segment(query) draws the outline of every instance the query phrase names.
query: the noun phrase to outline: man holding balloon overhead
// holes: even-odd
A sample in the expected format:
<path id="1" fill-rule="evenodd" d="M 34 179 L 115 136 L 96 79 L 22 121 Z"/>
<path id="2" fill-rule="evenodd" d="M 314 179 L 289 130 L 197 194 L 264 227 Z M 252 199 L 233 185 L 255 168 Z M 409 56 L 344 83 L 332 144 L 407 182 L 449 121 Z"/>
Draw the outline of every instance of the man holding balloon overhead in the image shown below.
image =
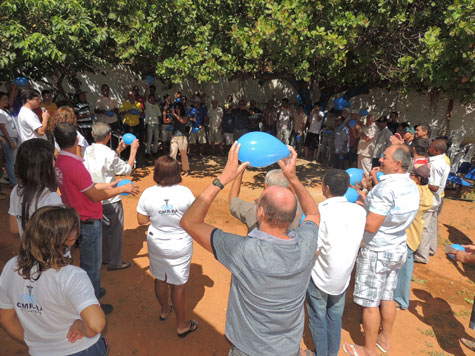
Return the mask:
<path id="1" fill-rule="evenodd" d="M 207 213 L 213 201 L 224 186 L 234 180 L 250 163 L 246 162 L 239 165 L 238 157 L 241 144 L 235 142 L 230 150 L 227 163 L 222 173 L 197 198 L 184 215 L 180 225 L 232 273 L 231 285 L 227 313 L 225 334 L 232 344 L 230 355 L 251 355 L 272 356 L 276 355 L 295 356 L 300 354 L 299 348 L 303 332 L 305 316 L 303 304 L 314 261 L 317 244 L 318 226 L 320 219 L 317 206 L 312 197 L 299 180 L 296 174 L 296 162 L 297 154 L 293 148 L 289 147 L 290 153 L 289 157 L 278 162 L 285 176 L 292 186 L 306 216 L 301 226 L 294 231 L 288 231 L 288 226 L 295 216 L 296 208 L 296 199 L 290 190 L 282 187 L 272 186 L 263 191 L 258 201 L 257 218 L 260 229 L 255 229 L 245 236 L 227 233 L 204 222 Z"/>
<path id="2" fill-rule="evenodd" d="M 407 254 L 406 241 L 407 237 L 406 230 L 414 219 L 419 208 L 419 192 L 417 186 L 409 177 L 407 172 L 412 163 L 411 155 L 407 146 L 403 145 L 391 145 L 384 153 L 381 159 L 381 170 L 384 174 L 380 182 L 370 191 L 365 200 L 364 206 L 367 211 L 365 230 L 363 238 L 363 246 L 357 259 L 356 278 L 354 294 L 354 302 L 363 307 L 363 325 L 365 333 L 365 343 L 363 347 L 351 344 L 344 344 L 343 348 L 346 353 L 354 356 L 359 355 L 376 356 L 378 347 L 382 352 L 388 352 L 391 348 L 391 333 L 395 318 L 396 310 L 394 299 L 394 291 L 397 285 L 399 271 L 406 261 Z M 380 322 L 383 327 L 379 333 Z"/>

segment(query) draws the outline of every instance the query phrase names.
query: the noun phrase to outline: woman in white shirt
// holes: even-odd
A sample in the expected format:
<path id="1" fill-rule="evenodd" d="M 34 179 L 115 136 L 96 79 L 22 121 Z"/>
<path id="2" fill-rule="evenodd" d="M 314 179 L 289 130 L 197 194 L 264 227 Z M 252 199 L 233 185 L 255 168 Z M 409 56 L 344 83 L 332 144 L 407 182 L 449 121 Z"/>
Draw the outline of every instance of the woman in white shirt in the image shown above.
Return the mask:
<path id="1" fill-rule="evenodd" d="M 54 166 L 53 167 L 54 150 L 53 146 L 48 141 L 37 138 L 24 141 L 19 147 L 15 164 L 15 170 L 19 184 L 13 188 L 10 195 L 9 218 L 9 225 L 11 233 L 19 233 L 21 239 L 28 221 L 35 211 L 44 206 L 49 205 L 63 206 L 61 198 L 57 192 L 57 184 Z"/>
<path id="2" fill-rule="evenodd" d="M 180 167 L 177 161 L 169 156 L 162 156 L 156 160 L 154 172 L 154 180 L 158 185 L 147 188 L 140 198 L 137 208 L 137 218 L 140 225 L 150 224 L 147 235 L 147 240 L 150 263 L 150 270 L 155 279 L 155 294 L 161 307 L 160 320 L 166 320 L 174 308 L 176 317 L 176 330 L 179 337 L 184 337 L 197 329 L 198 323 L 193 320 L 186 320 L 185 295 L 185 285 L 188 279 L 193 248 L 192 238 L 181 228 L 179 224 L 183 215 L 195 199 L 192 193 L 187 187 L 181 185 Z M 169 286 L 171 290 L 171 297 L 173 304 L 169 306 Z"/>
<path id="3" fill-rule="evenodd" d="M 106 324 L 105 316 L 95 296 L 93 287 L 85 271 L 70 264 L 71 260 L 64 256 L 66 250 L 74 244 L 79 233 L 79 216 L 75 210 L 58 207 L 48 206 L 40 209 L 32 217 L 27 225 L 18 256 L 8 261 L 4 268 L 0 277 L 0 322 L 10 336 L 23 342 L 28 346 L 29 354 L 35 356 L 63 356 L 67 355 L 82 356 L 86 355 L 103 356 L 107 354 L 107 343 L 100 334 Z"/>

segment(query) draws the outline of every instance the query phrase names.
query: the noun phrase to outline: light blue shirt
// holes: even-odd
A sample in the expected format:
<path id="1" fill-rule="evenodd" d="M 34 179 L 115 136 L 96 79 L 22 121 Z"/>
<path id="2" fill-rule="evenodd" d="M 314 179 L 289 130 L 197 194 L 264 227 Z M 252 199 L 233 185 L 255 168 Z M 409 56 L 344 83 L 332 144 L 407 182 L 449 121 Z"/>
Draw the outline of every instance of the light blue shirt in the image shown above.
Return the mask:
<path id="1" fill-rule="evenodd" d="M 411 224 L 417 214 L 420 199 L 419 192 L 416 185 L 410 178 L 408 173 L 402 174 L 388 174 L 381 177 L 380 183 L 375 186 L 368 195 L 365 202 L 365 209 L 369 212 L 386 216 L 382 224 L 377 232 L 373 234 L 365 231 L 363 239 L 364 243 L 364 247 L 374 251 L 386 251 L 391 250 L 401 244 L 405 244 L 407 237 L 406 230 Z"/>

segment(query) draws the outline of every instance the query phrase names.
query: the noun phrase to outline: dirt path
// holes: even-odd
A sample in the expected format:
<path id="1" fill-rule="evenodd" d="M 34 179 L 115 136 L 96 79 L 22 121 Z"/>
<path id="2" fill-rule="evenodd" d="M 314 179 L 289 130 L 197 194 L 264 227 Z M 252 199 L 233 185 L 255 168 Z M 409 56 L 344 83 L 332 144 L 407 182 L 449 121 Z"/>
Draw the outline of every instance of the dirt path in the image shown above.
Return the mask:
<path id="1" fill-rule="evenodd" d="M 104 269 L 101 277 L 103 286 L 108 290 L 102 302 L 114 304 L 115 311 L 108 317 L 108 324 L 105 334 L 111 344 L 111 355 L 208 356 L 226 356 L 230 346 L 224 335 L 226 310 L 231 274 L 206 251 L 195 243 L 190 276 L 187 288 L 187 303 L 190 317 L 199 321 L 199 330 L 185 339 L 180 339 L 176 336 L 174 315 L 164 322 L 158 320 L 159 309 L 153 291 L 153 279 L 150 274 L 145 235 L 146 228 L 137 226 L 135 210 L 139 197 L 124 197 L 125 217 L 124 260 L 134 262 L 128 270 L 111 272 Z M 427 266 L 416 264 L 412 289 L 410 311 L 398 311 L 394 332 L 392 356 L 421 355 L 441 356 L 446 355 L 471 355 L 470 351 L 459 344 L 458 338 L 465 336 L 475 337 L 475 332 L 467 328 L 474 294 L 475 269 L 448 261 L 441 247 Z M 467 242 L 471 239 L 475 241 L 475 203 L 446 200 L 439 224 L 439 244 Z M 183 184 L 191 189 L 196 197 L 222 169 L 223 159 L 209 157 L 198 161 L 197 157 L 191 160 L 192 170 L 201 171 L 185 178 Z M 227 200 L 229 186 L 220 193 L 210 209 L 207 222 L 230 232 L 243 234 L 247 231 L 244 226 L 230 215 Z M 343 322 L 342 341 L 361 343 L 363 339 L 360 330 L 361 310 L 351 301 L 352 289 L 350 285 Z M 8 199 L 0 202 L 0 227 L 4 232 L 0 240 L 0 269 L 7 260 L 17 254 L 19 242 L 8 233 Z M 298 173 L 318 203 L 323 200 L 320 190 L 322 171 L 318 166 L 299 160 Z M 241 198 L 252 201 L 260 194 L 266 170 L 255 170 L 245 172 Z M 0 329 L 0 356 L 27 355 L 26 348 L 11 339 Z M 142 190 L 153 185 L 151 170 L 146 168 L 133 178 Z M 313 343 L 307 327 L 302 342 L 304 347 L 313 348 Z M 75 262 L 79 260 L 78 251 L 74 250 Z"/>

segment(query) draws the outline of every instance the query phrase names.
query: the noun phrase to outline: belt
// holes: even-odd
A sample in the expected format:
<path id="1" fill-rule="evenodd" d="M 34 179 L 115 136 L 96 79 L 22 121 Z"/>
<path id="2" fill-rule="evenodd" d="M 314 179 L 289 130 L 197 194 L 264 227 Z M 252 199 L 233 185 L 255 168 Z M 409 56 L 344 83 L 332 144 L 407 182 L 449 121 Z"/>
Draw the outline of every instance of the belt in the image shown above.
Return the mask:
<path id="1" fill-rule="evenodd" d="M 100 221 L 102 219 L 93 219 L 91 218 L 84 221 L 81 221 L 82 224 L 92 224 L 96 221 Z"/>

